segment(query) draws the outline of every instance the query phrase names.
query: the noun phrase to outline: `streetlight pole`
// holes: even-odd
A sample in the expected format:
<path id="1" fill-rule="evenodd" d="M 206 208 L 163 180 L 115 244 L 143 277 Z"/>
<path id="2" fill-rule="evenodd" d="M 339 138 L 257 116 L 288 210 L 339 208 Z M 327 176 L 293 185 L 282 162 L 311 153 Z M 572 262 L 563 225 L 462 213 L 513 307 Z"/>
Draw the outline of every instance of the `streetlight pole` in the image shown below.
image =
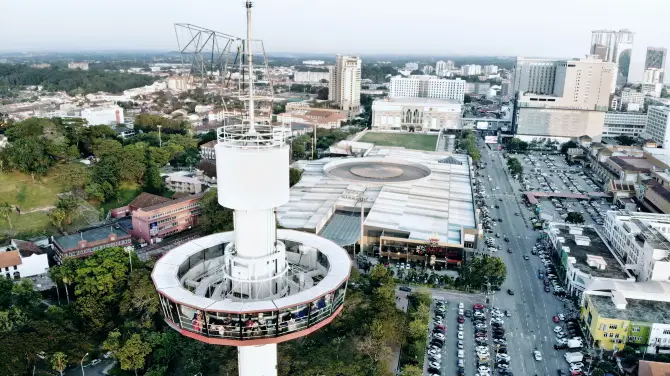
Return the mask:
<path id="1" fill-rule="evenodd" d="M 80 363 L 82 372 L 82 376 L 85 376 L 83 365 L 83 362 L 85 358 L 90 354 L 88 353 L 86 353 L 82 358 Z"/>
<path id="2" fill-rule="evenodd" d="M 159 148 L 163 147 L 162 146 L 162 144 L 161 131 L 162 125 L 157 125 L 159 136 Z"/>
<path id="3" fill-rule="evenodd" d="M 129 260 L 130 272 L 131 274 L 133 269 L 132 265 L 132 261 L 131 252 L 133 251 L 133 247 L 129 246 L 128 246 L 123 249 L 128 253 L 129 256 Z"/>

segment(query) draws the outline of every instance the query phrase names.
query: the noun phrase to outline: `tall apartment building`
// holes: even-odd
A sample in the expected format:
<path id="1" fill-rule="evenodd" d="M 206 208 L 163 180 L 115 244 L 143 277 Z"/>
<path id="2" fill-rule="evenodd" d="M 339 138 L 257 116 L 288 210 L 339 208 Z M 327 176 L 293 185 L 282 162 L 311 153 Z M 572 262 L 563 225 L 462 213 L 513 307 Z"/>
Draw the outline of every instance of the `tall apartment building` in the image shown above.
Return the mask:
<path id="1" fill-rule="evenodd" d="M 441 79 L 434 76 L 421 76 L 416 75 L 408 77 L 395 76 L 391 78 L 390 86 L 389 97 L 394 99 L 403 98 L 424 98 L 447 99 L 457 100 L 463 104 L 464 99 L 466 82 L 458 78 L 453 80 Z"/>
<path id="2" fill-rule="evenodd" d="M 330 68 L 329 91 L 329 100 L 337 103 L 340 109 L 348 111 L 351 116 L 360 113 L 361 68 L 361 59 L 357 57 L 337 55 L 336 62 L 334 66 Z"/>
<path id="3" fill-rule="evenodd" d="M 448 62 L 442 61 L 438 61 L 436 64 L 435 68 L 435 72 L 437 76 L 441 77 L 446 76 L 447 72 L 448 72 L 447 63 Z"/>
<path id="4" fill-rule="evenodd" d="M 496 74 L 498 73 L 499 67 L 494 65 L 487 65 L 483 67 L 483 73 L 487 75 L 491 75 Z"/>
<path id="5" fill-rule="evenodd" d="M 68 64 L 68 69 L 74 69 L 89 70 L 89 66 L 88 62 L 71 62 L 69 63 Z"/>
<path id="6" fill-rule="evenodd" d="M 461 67 L 461 75 L 468 76 L 476 75 L 480 75 L 482 72 L 482 67 L 479 65 L 464 65 L 462 66 Z"/>
<path id="7" fill-rule="evenodd" d="M 663 82 L 664 72 L 662 69 L 654 68 L 647 68 L 643 73 L 643 81 L 642 79 L 643 84 L 662 84 Z"/>
<path id="8" fill-rule="evenodd" d="M 646 281 L 670 281 L 670 242 L 667 237 L 670 236 L 670 215 L 625 211 L 609 211 L 605 219 L 604 228 L 605 235 L 615 252 L 626 265 L 626 269 L 633 271 L 639 282 Z"/>
<path id="9" fill-rule="evenodd" d="M 644 104 L 645 95 L 641 92 L 634 91 L 629 88 L 626 88 L 621 91 L 620 95 L 621 105 L 632 104 L 637 104 L 641 106 Z"/>
<path id="10" fill-rule="evenodd" d="M 644 138 L 651 139 L 664 147 L 664 149 L 670 149 L 670 108 L 663 106 L 649 106 L 644 134 Z"/>
<path id="11" fill-rule="evenodd" d="M 422 70 L 425 76 L 426 75 L 430 75 L 436 70 L 431 66 L 429 65 L 425 65 Z"/>
<path id="12" fill-rule="evenodd" d="M 592 55 L 578 60 L 560 61 L 546 61 L 546 67 L 543 74 L 535 73 L 526 75 L 523 67 L 516 66 L 521 73 L 514 78 L 519 87 L 535 88 L 539 93 L 520 91 L 517 95 L 517 103 L 515 108 L 514 123 L 517 135 L 536 137 L 572 138 L 587 135 L 599 142 L 603 132 L 605 114 L 610 104 L 609 89 L 614 78 L 615 64 L 601 61 Z M 553 90 L 549 89 L 553 81 Z"/>
<path id="13" fill-rule="evenodd" d="M 664 72 L 666 60 L 667 52 L 667 48 L 649 47 L 647 49 L 644 68 L 644 74 L 646 79 L 648 69 L 649 70 L 656 70 L 658 73 L 658 81 L 654 82 L 648 81 L 651 83 L 664 83 Z M 643 80 L 643 82 L 649 82 L 644 80 Z"/>
<path id="14" fill-rule="evenodd" d="M 549 95 L 553 94 L 556 76 L 556 72 L 558 65 L 558 61 L 551 59 L 537 59 L 518 57 L 512 69 L 513 80 L 512 78 L 512 95 L 518 92 L 524 92 L 528 93 Z"/>
<path id="15" fill-rule="evenodd" d="M 633 137 L 641 136 L 644 132 L 647 120 L 647 114 L 638 112 L 615 112 L 611 111 L 606 113 L 605 113 L 603 133 L 603 137 L 616 137 L 622 135 Z"/>
<path id="16" fill-rule="evenodd" d="M 629 30 L 623 29 L 618 31 L 608 30 L 596 30 L 592 32 L 591 42 L 589 52 L 590 54 L 599 56 L 602 61 L 616 63 L 618 68 L 618 72 L 616 76 L 616 85 L 622 86 L 628 82 L 629 71 L 634 39 L 634 33 Z"/>

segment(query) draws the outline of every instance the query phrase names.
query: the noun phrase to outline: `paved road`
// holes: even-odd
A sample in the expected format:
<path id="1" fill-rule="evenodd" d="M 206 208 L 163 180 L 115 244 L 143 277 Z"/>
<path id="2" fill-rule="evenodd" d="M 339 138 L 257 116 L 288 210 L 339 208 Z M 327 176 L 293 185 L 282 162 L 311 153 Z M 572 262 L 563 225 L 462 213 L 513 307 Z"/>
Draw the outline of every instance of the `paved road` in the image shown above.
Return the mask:
<path id="1" fill-rule="evenodd" d="M 562 353 L 553 349 L 554 339 L 552 316 L 563 311 L 563 304 L 553 294 L 544 292 L 544 285 L 537 275 L 537 270 L 543 267 L 536 255 L 532 257 L 531 252 L 539 233 L 528 228 L 523 219 L 531 214 L 520 201 L 519 190 L 520 186 L 508 177 L 502 153 L 482 148 L 483 161 L 488 163 L 483 173 L 484 177 L 491 174 L 492 182 L 482 178 L 487 194 L 494 194 L 495 198 L 487 198 L 487 205 L 499 204 L 500 209 L 491 209 L 491 217 L 504 219 L 493 231 L 501 233 L 501 238 L 497 240 L 503 249 L 498 254 L 507 266 L 507 278 L 500 291 L 492 297 L 491 305 L 510 310 L 513 316 L 505 319 L 504 325 L 507 335 L 509 354 L 511 358 L 511 369 L 515 375 L 555 375 L 558 368 L 566 370 L 566 364 L 562 358 Z M 541 351 L 544 359 L 538 362 L 533 359 L 532 352 L 536 348 Z M 510 239 L 508 244 L 501 239 L 506 235 Z M 509 288 L 516 294 L 511 296 L 506 293 Z M 532 258 L 527 261 L 523 259 L 524 254 Z M 512 254 L 506 253 L 507 247 L 513 250 Z M 493 191 L 490 189 L 497 186 L 501 189 Z M 517 212 L 524 215 L 515 216 Z"/>

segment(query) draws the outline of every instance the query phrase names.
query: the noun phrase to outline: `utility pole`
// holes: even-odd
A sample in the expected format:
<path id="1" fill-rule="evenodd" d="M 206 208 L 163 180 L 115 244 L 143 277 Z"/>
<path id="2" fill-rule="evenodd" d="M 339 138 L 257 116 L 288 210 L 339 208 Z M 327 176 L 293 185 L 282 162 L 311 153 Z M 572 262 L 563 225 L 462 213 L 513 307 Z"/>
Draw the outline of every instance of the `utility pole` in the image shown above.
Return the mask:
<path id="1" fill-rule="evenodd" d="M 159 136 L 159 148 L 163 147 L 162 146 L 161 131 L 162 125 L 157 125 Z"/>
<path id="2" fill-rule="evenodd" d="M 88 353 L 86 353 L 82 358 L 80 363 L 82 372 L 82 376 L 85 376 L 83 365 L 83 362 L 85 358 L 90 354 Z"/>

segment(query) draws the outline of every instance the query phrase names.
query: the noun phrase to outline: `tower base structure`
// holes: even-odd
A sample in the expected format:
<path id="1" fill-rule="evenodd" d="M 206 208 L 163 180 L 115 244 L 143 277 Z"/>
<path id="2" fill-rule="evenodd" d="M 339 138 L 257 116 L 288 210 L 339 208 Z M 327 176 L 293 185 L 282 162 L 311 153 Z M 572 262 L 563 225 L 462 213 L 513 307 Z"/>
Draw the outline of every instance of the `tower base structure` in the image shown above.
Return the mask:
<path id="1" fill-rule="evenodd" d="M 238 358 L 239 376 L 277 376 L 277 345 L 273 343 L 274 344 L 268 344 L 256 346 L 238 346 Z"/>

